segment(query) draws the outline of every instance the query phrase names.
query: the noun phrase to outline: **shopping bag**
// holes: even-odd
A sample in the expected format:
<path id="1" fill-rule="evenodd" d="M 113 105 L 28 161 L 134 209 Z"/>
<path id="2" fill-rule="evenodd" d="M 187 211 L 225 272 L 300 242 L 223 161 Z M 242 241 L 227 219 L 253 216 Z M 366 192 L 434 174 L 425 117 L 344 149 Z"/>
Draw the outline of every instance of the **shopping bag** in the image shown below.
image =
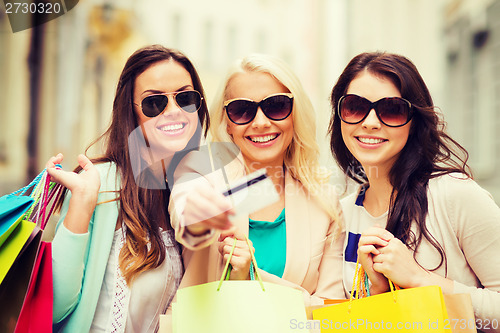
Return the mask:
<path id="1" fill-rule="evenodd" d="M 470 294 L 461 293 L 463 294 L 443 294 L 445 304 L 449 319 L 448 322 L 445 318 L 445 327 L 449 327 L 452 333 L 477 333 L 475 318 Z M 312 319 L 312 312 L 317 309 L 334 304 L 349 302 L 349 300 L 333 299 L 328 299 L 324 301 L 324 305 L 318 305 L 306 307 L 307 317 Z"/>
<path id="2" fill-rule="evenodd" d="M 10 194 L 0 197 L 0 247 L 11 233 L 15 229 L 19 223 L 22 217 L 33 203 L 34 199 L 28 196 L 19 196 Z"/>
<path id="3" fill-rule="evenodd" d="M 348 301 L 317 309 L 312 311 L 314 320 L 319 320 L 321 332 L 328 332 L 333 331 L 338 332 L 354 330 L 366 332 L 396 331 L 403 332 L 451 332 L 447 324 L 449 320 L 440 286 L 432 286 L 404 289 L 396 289 L 391 280 L 388 281 L 392 291 L 382 294 L 360 298 L 363 293 L 361 286 L 361 272 L 357 263 L 353 286 L 357 288 Z"/>
<path id="4" fill-rule="evenodd" d="M 34 227 L 27 223 L 21 223 L 23 218 L 35 202 L 34 196 L 26 196 L 25 193 L 32 188 L 37 187 L 42 177 L 41 173 L 28 185 L 12 193 L 5 195 L 0 198 L 0 285 L 7 273 L 25 244 L 34 228 Z M 5 245 L 7 238 L 9 241 Z"/>
<path id="5" fill-rule="evenodd" d="M 40 332 L 38 333 L 52 332 L 53 296 L 52 263 L 51 242 L 41 241 L 39 246 L 36 258 L 29 282 L 28 290 L 24 299 L 14 332 L 19 333 Z M 48 215 L 46 212 L 54 193 L 56 202 L 62 193 L 62 187 L 58 185 L 54 187 L 58 190 L 51 189 L 50 177 L 47 173 L 45 177 L 44 186 L 41 197 L 39 208 L 37 212 L 37 223 L 40 227 L 40 236 L 43 231 L 53 210 L 53 204 Z"/>
<path id="6" fill-rule="evenodd" d="M 27 212 L 21 218 L 18 225 L 6 239 L 0 249 L 0 262 L 7 260 L 12 263 L 4 268 L 7 272 L 0 286 L 0 332 L 51 332 L 52 328 L 52 264 L 50 243 L 41 242 L 42 232 L 53 209 L 47 215 L 46 210 L 52 198 L 55 202 L 62 193 L 62 187 L 51 184 L 47 172 L 42 172 L 37 178 L 37 183 L 31 194 L 33 201 Z"/>
<path id="7" fill-rule="evenodd" d="M 473 309 L 472 302 L 470 294 L 463 293 L 461 294 L 444 294 L 444 299 L 449 319 L 447 327 L 449 326 L 452 333 L 477 333 L 476 325 L 476 321 Z"/>
<path id="8" fill-rule="evenodd" d="M 39 249 L 31 277 L 30 282 L 15 329 L 15 333 L 32 332 L 52 332 L 53 300 L 52 260 L 51 251 L 51 243 L 42 241 Z"/>
<path id="9" fill-rule="evenodd" d="M 17 244 L 18 239 L 27 237 L 14 262 L 0 285 L 0 332 L 13 332 L 17 322 L 28 287 L 33 266 L 41 239 L 42 234 L 40 229 L 33 221 L 22 220 L 4 245 L 9 244 Z M 0 251 L 0 257 L 4 255 Z M 12 236 L 15 241 L 11 241 Z"/>
<path id="10" fill-rule="evenodd" d="M 7 241 L 0 247 L 0 284 L 3 284 L 4 279 L 11 267 L 22 251 L 28 247 L 27 241 L 35 228 L 35 223 L 25 220 L 17 221 L 14 229 L 10 234 Z"/>
<path id="11" fill-rule="evenodd" d="M 262 281 L 258 272 L 255 260 L 252 254 L 253 271 L 258 280 L 224 280 L 228 275 L 229 258 L 220 281 L 179 289 L 177 293 L 177 300 L 172 308 L 173 333 L 232 333 L 236 332 L 243 333 L 266 333 L 309 332 L 303 328 L 307 322 L 302 292 L 292 288 Z"/>

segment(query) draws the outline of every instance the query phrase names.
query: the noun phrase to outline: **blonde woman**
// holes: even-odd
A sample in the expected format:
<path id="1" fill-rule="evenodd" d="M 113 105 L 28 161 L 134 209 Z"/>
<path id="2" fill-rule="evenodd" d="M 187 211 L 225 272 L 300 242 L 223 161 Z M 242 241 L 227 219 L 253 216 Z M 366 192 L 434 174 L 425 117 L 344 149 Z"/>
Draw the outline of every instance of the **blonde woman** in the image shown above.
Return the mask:
<path id="1" fill-rule="evenodd" d="M 199 169 L 208 164 L 206 157 L 201 157 L 199 152 L 189 154 L 178 169 L 172 193 L 173 204 L 171 208 L 172 222 L 178 238 L 189 250 L 183 252 L 186 273 L 180 287 L 213 281 L 219 278 L 229 252 L 236 238 L 236 248 L 230 262 L 232 269 L 229 279 L 250 279 L 250 253 L 244 236 L 249 236 L 263 280 L 296 288 L 303 291 L 306 305 L 322 303 L 323 298 L 344 298 L 342 279 L 342 217 L 337 196 L 328 182 L 329 176 L 318 164 L 319 149 L 315 139 L 316 132 L 314 109 L 300 82 L 284 62 L 268 55 L 252 55 L 239 60 L 230 70 L 211 108 L 212 125 L 210 132 L 213 142 L 233 142 L 241 152 L 239 157 L 225 164 L 224 168 L 208 173 Z M 227 183 L 264 167 L 279 195 L 279 200 L 260 210 L 247 215 L 230 218 L 235 212 L 229 200 L 221 194 Z M 205 240 L 197 243 L 190 241 L 193 235 L 199 241 L 203 236 Z M 220 149 L 215 148 L 216 152 L 213 156 L 220 156 Z M 198 172 L 201 176 L 197 178 L 192 175 Z"/>

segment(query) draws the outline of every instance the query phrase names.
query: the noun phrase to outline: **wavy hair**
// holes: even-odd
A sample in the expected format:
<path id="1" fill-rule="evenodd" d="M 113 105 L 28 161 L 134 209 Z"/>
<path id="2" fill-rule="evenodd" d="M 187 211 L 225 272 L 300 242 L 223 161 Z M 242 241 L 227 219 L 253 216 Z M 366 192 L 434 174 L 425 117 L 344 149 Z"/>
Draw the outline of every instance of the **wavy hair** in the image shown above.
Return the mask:
<path id="1" fill-rule="evenodd" d="M 284 159 L 284 166 L 291 176 L 302 184 L 308 192 L 316 198 L 321 205 L 325 208 L 332 218 L 337 218 L 337 212 L 332 212 L 322 198 L 322 185 L 328 182 L 330 173 L 319 165 L 319 147 L 316 140 L 316 129 L 315 114 L 313 106 L 297 76 L 291 70 L 285 62 L 273 56 L 261 54 L 252 54 L 236 61 L 227 74 L 211 106 L 210 112 L 211 118 L 215 123 L 210 129 L 210 134 L 213 140 L 221 142 L 232 142 L 232 138 L 227 132 L 228 119 L 225 113 L 224 104 L 228 97 L 227 95 L 229 84 L 236 74 L 241 73 L 255 72 L 269 74 L 287 88 L 293 96 L 293 109 L 291 114 L 294 126 L 294 133 L 291 143 L 286 149 Z"/>
<path id="2" fill-rule="evenodd" d="M 170 192 L 168 186 L 164 186 L 160 189 L 149 189 L 138 186 L 132 168 L 132 158 L 138 158 L 130 155 L 128 137 L 139 125 L 133 106 L 133 97 L 136 78 L 151 66 L 161 61 L 170 60 L 175 61 L 188 71 L 193 83 L 194 90 L 205 96 L 201 81 L 194 66 L 188 58 L 178 50 L 167 48 L 160 45 L 151 45 L 137 50 L 128 59 L 123 69 L 119 79 L 113 104 L 112 118 L 110 126 L 102 135 L 89 145 L 86 152 L 98 142 L 102 142 L 104 147 L 104 154 L 100 157 L 91 160 L 95 163 L 115 162 L 121 182 L 118 199 L 119 203 L 119 212 L 118 221 L 126 227 L 125 243 L 119 255 L 119 266 L 126 281 L 129 285 L 141 272 L 158 267 L 165 258 L 165 246 L 161 235 L 160 228 L 171 228 L 168 207 Z M 198 111 L 199 126 L 188 144 L 189 148 L 198 145 L 204 128 L 208 132 L 209 122 L 208 110 L 204 97 L 201 107 Z M 177 152 L 172 160 L 169 170 L 174 169 L 175 165 L 187 151 Z M 75 171 L 81 171 L 79 166 Z M 167 170 L 167 174 L 172 173 Z"/>
<path id="3" fill-rule="evenodd" d="M 390 171 L 389 179 L 393 189 L 391 194 L 387 225 L 386 229 L 392 233 L 415 252 L 424 237 L 440 253 L 441 261 L 433 270 L 439 268 L 447 259 L 443 248 L 428 231 L 425 220 L 428 212 L 427 187 L 429 179 L 456 172 L 472 177 L 471 171 L 467 164 L 468 152 L 445 132 L 445 124 L 435 107 L 428 89 L 414 64 L 408 59 L 400 55 L 388 53 L 373 52 L 359 54 L 351 60 L 340 76 L 331 93 L 332 113 L 329 128 L 331 151 L 340 167 L 348 177 L 361 184 L 369 182 L 364 169 L 346 147 L 341 134 L 341 120 L 338 115 L 338 101 L 346 93 L 351 82 L 361 73 L 366 71 L 372 74 L 391 81 L 399 90 L 402 97 L 411 102 L 414 109 L 408 140 Z M 417 225 L 417 235 L 411 231 L 412 222 Z"/>

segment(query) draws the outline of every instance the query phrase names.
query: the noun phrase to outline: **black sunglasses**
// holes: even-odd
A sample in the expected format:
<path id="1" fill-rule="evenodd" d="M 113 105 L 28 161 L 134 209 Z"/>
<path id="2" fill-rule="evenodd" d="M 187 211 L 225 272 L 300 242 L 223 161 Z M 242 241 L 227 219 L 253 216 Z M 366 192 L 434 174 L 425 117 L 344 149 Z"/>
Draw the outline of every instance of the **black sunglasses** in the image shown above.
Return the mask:
<path id="1" fill-rule="evenodd" d="M 338 104 L 338 114 L 342 121 L 349 124 L 357 124 L 363 121 L 368 115 L 371 110 L 374 109 L 379 120 L 385 125 L 391 127 L 400 127 L 405 125 L 411 120 L 413 113 L 413 108 L 411 103 L 404 98 L 396 97 L 391 97 L 383 98 L 377 101 L 372 102 L 365 98 L 354 94 L 348 94 L 341 97 Z"/>
<path id="2" fill-rule="evenodd" d="M 258 102 L 249 99 L 237 98 L 229 100 L 223 104 L 229 119 L 235 124 L 242 125 L 250 123 L 255 117 L 259 107 L 261 108 L 266 117 L 272 120 L 277 121 L 285 119 L 291 114 L 293 106 L 293 95 L 290 93 L 280 93 L 271 95 Z"/>
<path id="3" fill-rule="evenodd" d="M 142 111 L 145 116 L 150 117 L 155 117 L 162 113 L 165 109 L 168 103 L 168 95 L 172 95 L 174 99 L 177 106 L 186 112 L 190 113 L 194 113 L 200 109 L 203 98 L 199 92 L 194 90 L 190 90 L 186 91 L 182 91 L 169 93 L 165 93 L 150 95 L 144 98 L 141 102 L 140 106 Z M 134 103 L 135 104 L 139 106 L 138 104 Z"/>

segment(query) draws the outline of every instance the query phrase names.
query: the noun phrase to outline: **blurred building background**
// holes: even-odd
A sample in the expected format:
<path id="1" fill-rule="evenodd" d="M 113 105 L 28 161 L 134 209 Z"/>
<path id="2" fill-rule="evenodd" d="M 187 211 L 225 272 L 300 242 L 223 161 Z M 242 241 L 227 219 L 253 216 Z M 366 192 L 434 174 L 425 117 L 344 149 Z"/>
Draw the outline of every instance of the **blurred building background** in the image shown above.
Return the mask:
<path id="1" fill-rule="evenodd" d="M 118 76 L 128 56 L 138 48 L 155 42 L 180 49 L 196 64 L 206 90 L 209 104 L 226 70 L 235 59 L 253 52 L 269 53 L 283 58 L 296 72 L 315 105 L 323 163 L 336 172 L 335 183 L 344 184 L 344 178 L 337 170 L 329 152 L 326 130 L 330 114 L 329 92 L 348 61 L 359 52 L 380 50 L 399 53 L 408 57 L 416 64 L 430 89 L 436 105 L 442 109 L 451 135 L 469 150 L 471 166 L 478 182 L 500 200 L 500 178 L 495 171 L 500 165 L 500 141 L 494 135 L 500 112 L 500 0 L 186 0 L 182 1 L 160 0 L 85 0 L 61 17 L 42 26 L 13 34 L 3 7 L 0 12 L 0 195 L 19 188 L 43 168 L 47 159 L 58 152 L 65 153 L 64 167 L 71 170 L 76 164 L 76 158 L 108 125 Z"/>

